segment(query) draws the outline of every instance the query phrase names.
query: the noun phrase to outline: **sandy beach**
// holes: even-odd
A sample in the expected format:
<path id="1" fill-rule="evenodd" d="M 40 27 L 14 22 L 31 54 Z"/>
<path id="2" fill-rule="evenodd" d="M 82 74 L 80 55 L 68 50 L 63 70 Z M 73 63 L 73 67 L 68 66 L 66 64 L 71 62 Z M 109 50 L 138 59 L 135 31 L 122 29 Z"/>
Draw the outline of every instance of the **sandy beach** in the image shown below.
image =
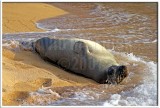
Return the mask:
<path id="1" fill-rule="evenodd" d="M 43 83 L 48 79 L 52 79 L 52 81 L 51 86 L 55 87 L 66 86 L 78 86 L 90 84 L 95 84 L 97 83 L 89 79 L 82 77 L 66 72 L 63 70 L 46 62 L 39 57 L 38 55 L 31 52 L 26 51 L 14 52 L 7 49 L 3 48 L 3 56 L 2 60 L 3 68 L 2 84 L 3 88 L 3 105 L 18 105 L 18 104 L 15 99 L 10 99 L 10 97 L 14 97 L 16 98 L 20 96 L 21 96 L 21 91 L 25 91 L 22 94 L 29 91 L 34 91 L 42 87 Z M 44 30 L 36 28 L 35 24 L 38 20 L 51 17 L 55 17 L 61 15 L 69 13 L 63 10 L 53 6 L 47 4 L 41 3 L 3 3 L 3 33 L 9 33 L 30 32 L 35 32 L 44 31 Z M 15 96 L 9 95 L 15 91 L 19 91 L 14 94 L 14 95 Z M 41 80 L 39 81 L 35 83 L 36 80 Z"/>
<path id="2" fill-rule="evenodd" d="M 2 58 L 2 102 L 4 106 L 29 105 L 61 105 L 65 106 L 72 105 L 111 105 L 115 106 L 122 105 L 122 106 L 129 105 L 133 106 L 140 105 L 157 105 L 157 87 L 156 83 L 157 67 L 157 16 L 156 3 L 104 3 L 3 3 L 2 20 L 2 33 L 3 37 Z M 115 57 L 118 63 L 127 66 L 130 73 L 128 77 L 119 85 L 101 85 L 90 79 L 68 72 L 61 68 L 44 60 L 36 53 L 28 47 L 26 49 L 19 43 L 24 42 L 29 42 L 37 39 L 41 37 L 47 37 L 52 37 L 62 38 L 79 38 L 92 40 L 99 43 L 108 49 Z M 41 25 L 37 28 L 37 23 Z"/>

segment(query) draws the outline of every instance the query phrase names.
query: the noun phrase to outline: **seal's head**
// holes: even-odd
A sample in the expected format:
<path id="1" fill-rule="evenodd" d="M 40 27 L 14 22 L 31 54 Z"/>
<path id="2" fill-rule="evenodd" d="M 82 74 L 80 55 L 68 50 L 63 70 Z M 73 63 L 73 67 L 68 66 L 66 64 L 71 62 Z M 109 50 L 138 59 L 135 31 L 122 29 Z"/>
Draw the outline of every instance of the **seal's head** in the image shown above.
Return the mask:
<path id="1" fill-rule="evenodd" d="M 112 84 L 117 84 L 121 82 L 124 78 L 128 76 L 128 74 L 127 67 L 123 65 L 121 66 L 110 66 L 105 72 L 106 75 L 104 81 L 103 79 L 103 83 Z"/>

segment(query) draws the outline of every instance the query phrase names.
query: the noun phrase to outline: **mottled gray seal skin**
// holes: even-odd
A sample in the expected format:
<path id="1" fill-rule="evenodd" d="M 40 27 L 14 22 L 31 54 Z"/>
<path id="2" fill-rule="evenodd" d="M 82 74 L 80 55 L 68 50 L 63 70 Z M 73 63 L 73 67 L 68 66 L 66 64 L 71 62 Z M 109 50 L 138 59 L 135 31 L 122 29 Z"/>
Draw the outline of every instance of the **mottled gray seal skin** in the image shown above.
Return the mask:
<path id="1" fill-rule="evenodd" d="M 89 40 L 79 39 L 74 38 L 72 39 L 65 39 L 67 38 L 61 39 L 51 39 L 47 37 L 39 39 L 35 43 L 35 49 L 39 54 L 42 58 L 47 59 L 60 66 L 67 70 L 68 70 L 74 73 L 79 74 L 92 79 L 99 83 L 104 84 L 106 83 L 111 84 L 117 84 L 121 82 L 128 74 L 127 69 L 127 67 L 122 65 L 120 66 L 116 61 L 113 55 L 107 50 L 104 47 L 97 43 Z"/>

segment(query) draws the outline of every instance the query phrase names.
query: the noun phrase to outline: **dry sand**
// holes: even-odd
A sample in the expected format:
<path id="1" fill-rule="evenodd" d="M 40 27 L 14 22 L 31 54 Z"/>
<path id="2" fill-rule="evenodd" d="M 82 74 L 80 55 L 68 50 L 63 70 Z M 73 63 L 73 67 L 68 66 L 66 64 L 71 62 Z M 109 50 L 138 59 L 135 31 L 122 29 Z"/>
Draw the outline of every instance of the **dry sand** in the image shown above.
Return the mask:
<path id="1" fill-rule="evenodd" d="M 88 84 L 97 84 L 94 81 L 83 77 L 79 76 L 66 72 L 63 70 L 43 60 L 36 54 L 32 52 L 28 51 L 26 51 L 14 52 L 7 49 L 3 48 L 2 61 L 2 67 L 3 65 L 2 72 L 3 70 L 2 79 L 3 103 L 3 105 L 18 105 L 19 103 L 16 98 L 20 98 L 22 99 L 27 98 L 29 90 L 30 91 L 34 91 L 43 86 L 50 86 L 54 87 L 71 86 L 80 86 Z M 33 32 L 38 31 L 43 31 L 35 27 L 35 22 L 41 19 L 47 18 L 50 17 L 54 17 L 60 15 L 62 15 L 68 13 L 58 8 L 51 6 L 47 4 L 39 3 L 3 3 L 3 33 Z"/>
<path id="2" fill-rule="evenodd" d="M 3 15 L 2 24 L 3 22 L 3 33 L 11 33 L 22 32 L 26 32 L 43 31 L 37 28 L 36 27 L 35 22 L 41 19 L 52 17 L 58 16 L 60 15 L 67 14 L 67 12 L 60 9 L 47 4 L 41 3 L 3 3 L 2 7 L 3 9 L 2 13 Z"/>

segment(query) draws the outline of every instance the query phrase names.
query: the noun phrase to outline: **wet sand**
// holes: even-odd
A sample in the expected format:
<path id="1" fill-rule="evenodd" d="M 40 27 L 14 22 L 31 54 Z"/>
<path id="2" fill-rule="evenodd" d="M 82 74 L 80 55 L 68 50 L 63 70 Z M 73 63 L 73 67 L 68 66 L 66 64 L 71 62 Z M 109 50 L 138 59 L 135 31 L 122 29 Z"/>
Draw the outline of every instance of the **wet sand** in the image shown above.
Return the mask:
<path id="1" fill-rule="evenodd" d="M 39 36 L 55 36 L 61 38 L 66 37 L 71 38 L 75 37 L 93 40 L 101 44 L 109 49 L 113 49 L 117 52 L 123 52 L 132 53 L 137 56 L 142 58 L 147 61 L 152 61 L 157 62 L 157 42 L 155 41 L 157 38 L 157 20 L 155 4 L 121 4 L 122 3 L 117 4 L 109 3 L 101 5 L 105 8 L 97 8 L 95 4 L 89 3 L 50 3 L 44 4 L 42 3 L 35 6 L 32 4 L 29 5 L 31 10 L 34 8 L 34 12 L 26 16 L 21 13 L 29 13 L 28 12 L 26 3 L 22 3 L 19 8 L 24 7 L 23 11 L 16 10 L 10 11 L 11 7 L 9 4 L 3 5 L 3 24 L 4 22 L 3 31 L 3 39 L 5 40 L 11 36 L 16 37 L 21 36 L 21 38 Z M 37 90 L 43 86 L 50 86 L 58 93 L 64 98 L 68 97 L 67 92 L 71 96 L 73 93 L 72 88 L 76 91 L 80 91 L 84 89 L 90 91 L 95 90 L 93 94 L 90 95 L 94 97 L 97 92 L 103 92 L 98 99 L 103 101 L 110 97 L 110 93 L 119 93 L 119 92 L 132 89 L 141 84 L 145 73 L 146 65 L 142 62 L 129 60 L 125 57 L 123 57 L 119 54 L 114 54 L 114 55 L 119 63 L 127 65 L 129 70 L 133 75 L 126 79 L 123 83 L 118 86 L 112 86 L 104 90 L 103 85 L 99 85 L 94 81 L 65 71 L 41 59 L 37 54 L 27 50 L 10 51 L 10 50 L 3 47 L 3 70 L 2 82 L 3 86 L 3 105 L 18 105 L 22 103 L 22 100 L 25 100 L 29 104 L 35 103 L 33 97 L 29 96 L 29 92 Z M 32 32 L 38 32 L 45 31 L 39 29 L 35 27 L 35 22 L 43 25 L 41 27 L 47 30 L 53 30 L 58 28 L 63 31 L 57 32 L 51 32 L 40 34 L 22 34 L 4 34 L 7 33 Z M 128 15 L 132 16 L 133 13 L 136 16 L 128 22 L 123 22 L 123 19 L 128 18 Z M 5 13 L 13 13 L 18 12 L 21 17 Z M 103 18 L 106 11 L 109 13 L 108 19 Z M 11 49 L 17 48 L 14 43 L 10 45 Z M 60 98 L 54 95 L 51 99 L 56 100 Z M 46 13 L 44 14 L 39 15 L 39 9 L 42 8 L 41 13 Z M 7 18 L 11 20 L 12 24 L 7 22 Z M 25 23 L 24 25 L 18 22 L 20 20 Z M 7 27 L 9 27 L 12 29 L 9 29 L 4 26 L 8 23 Z M 52 10 L 46 12 L 46 8 Z M 53 16 L 52 11 L 57 12 Z M 37 18 L 33 19 L 36 13 Z M 37 97 L 43 100 L 44 97 Z M 11 19 L 17 20 L 12 22 Z M 28 30 L 25 26 L 30 27 Z M 11 6 L 18 6 L 16 4 Z M 111 6 L 113 10 L 110 10 Z M 91 10 L 95 10 L 92 13 Z M 115 18 L 115 21 L 111 20 Z M 129 39 L 128 36 L 132 36 Z M 81 104 L 77 102 L 77 105 Z M 35 104 L 39 106 L 39 103 Z M 68 105 L 66 102 L 64 105 Z M 93 17 L 94 21 L 91 20 Z M 69 89 L 66 90 L 67 86 Z M 110 15 L 113 17 L 109 17 Z M 43 7 L 48 6 L 45 8 Z M 72 29 L 68 30 L 65 29 Z M 80 86 L 82 87 L 75 87 Z"/>

